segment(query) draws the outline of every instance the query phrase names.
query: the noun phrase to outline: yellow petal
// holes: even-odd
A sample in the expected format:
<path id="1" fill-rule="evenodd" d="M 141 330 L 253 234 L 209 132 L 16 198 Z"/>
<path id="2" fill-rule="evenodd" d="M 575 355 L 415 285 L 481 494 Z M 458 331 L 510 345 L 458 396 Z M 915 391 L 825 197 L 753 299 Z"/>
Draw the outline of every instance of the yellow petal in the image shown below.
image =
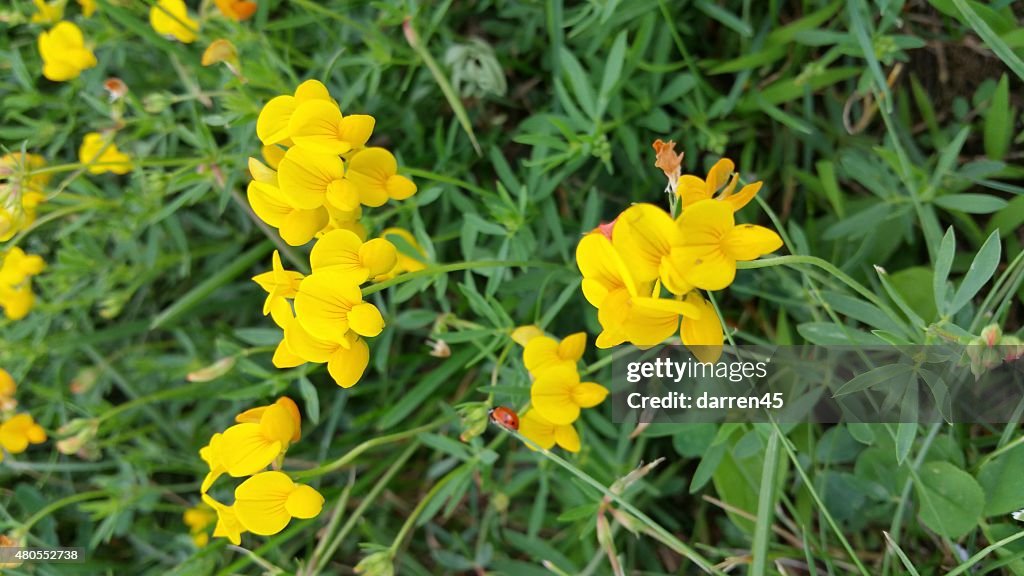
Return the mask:
<path id="1" fill-rule="evenodd" d="M 733 172 L 735 167 L 733 162 L 727 158 L 722 158 L 715 163 L 708 173 L 705 192 L 706 197 L 710 198 L 728 182 L 730 176 Z"/>
<path id="2" fill-rule="evenodd" d="M 272 363 L 276 368 L 283 369 L 297 367 L 307 362 L 306 359 L 292 351 L 286 340 L 282 339 L 276 348 L 272 359 Z"/>
<path id="3" fill-rule="evenodd" d="M 251 157 L 248 160 L 248 166 L 251 176 L 255 181 L 263 183 L 271 184 L 276 187 L 277 185 L 277 174 L 276 170 L 264 164 L 255 158 Z M 280 148 L 273 148 L 280 150 Z M 281 156 L 283 159 L 283 152 Z"/>
<path id="4" fill-rule="evenodd" d="M 723 241 L 723 246 L 725 253 L 735 260 L 744 261 L 753 260 L 761 256 L 772 252 L 784 245 L 779 235 L 775 232 L 767 228 L 750 224 L 743 224 L 733 228 Z"/>
<path id="5" fill-rule="evenodd" d="M 585 332 L 577 332 L 566 337 L 558 344 L 558 356 L 565 360 L 572 361 L 574 364 L 581 359 L 586 347 L 587 335 Z"/>
<path id="6" fill-rule="evenodd" d="M 329 216 L 325 208 L 321 207 L 311 210 L 294 210 L 281 221 L 279 231 L 283 240 L 291 246 L 301 246 L 307 243 L 321 230 L 329 223 Z"/>
<path id="7" fill-rule="evenodd" d="M 313 336 L 303 328 L 300 322 L 294 320 L 287 324 L 284 330 L 284 341 L 287 345 L 289 350 L 299 357 L 308 362 L 319 363 L 327 362 L 336 349 L 340 347 L 338 343 L 320 339 Z"/>
<path id="8" fill-rule="evenodd" d="M 294 483 L 286 474 L 276 471 L 258 473 L 242 483 L 235 489 L 235 502 L 233 506 L 238 520 L 245 529 L 257 535 L 271 535 L 280 532 L 291 521 L 291 516 L 286 507 L 287 500 L 296 487 Z"/>
<path id="9" fill-rule="evenodd" d="M 310 79 L 301 83 L 296 89 L 294 95 L 298 104 L 312 100 L 322 100 L 330 102 L 332 100 L 328 90 L 322 82 L 314 79 Z"/>
<path id="10" fill-rule="evenodd" d="M 265 146 L 279 143 L 290 137 L 289 126 L 291 118 L 297 106 L 296 97 L 284 95 L 271 99 L 262 109 L 257 120 L 256 130 L 258 137 Z"/>
<path id="11" fill-rule="evenodd" d="M 699 361 L 711 363 L 717 362 L 721 355 L 724 341 L 724 335 L 721 321 L 713 306 L 697 292 L 692 292 L 686 296 L 685 300 L 693 304 L 701 311 L 698 319 L 684 318 L 681 325 L 681 339 Z"/>
<path id="12" fill-rule="evenodd" d="M 348 230 L 338 229 L 329 232 L 320 237 L 314 245 L 310 255 L 310 264 L 314 273 L 326 270 L 345 274 L 350 277 L 352 282 L 359 284 L 366 280 L 369 275 L 369 271 L 361 262 L 360 251 L 363 243 L 356 234 Z"/>
<path id="13" fill-rule="evenodd" d="M 362 302 L 362 296 L 358 286 L 343 274 L 334 273 L 328 270 L 318 272 L 306 277 L 302 282 L 294 303 L 297 317 L 301 325 L 312 335 L 321 339 L 338 342 L 342 340 L 349 328 L 349 313 L 354 306 Z M 367 321 L 368 313 L 364 310 L 361 320 Z"/>
<path id="14" fill-rule="evenodd" d="M 289 129 L 292 139 L 297 147 L 316 153 L 335 156 L 349 152 L 353 147 L 351 143 L 342 136 L 342 114 L 336 103 L 315 99 L 301 103 L 295 110 L 289 122 Z"/>
<path id="15" fill-rule="evenodd" d="M 524 325 L 516 328 L 512 331 L 511 336 L 512 340 L 524 347 L 526 346 L 528 342 L 534 338 L 544 336 L 544 331 L 535 325 Z"/>
<path id="16" fill-rule="evenodd" d="M 622 260 L 610 241 L 601 233 L 586 234 L 577 247 L 576 256 L 577 264 L 584 278 L 583 291 L 586 298 L 594 306 L 600 308 L 601 303 L 608 293 L 620 288 L 624 288 L 631 294 L 636 294 L 636 287 L 632 277 Z"/>
<path id="17" fill-rule="evenodd" d="M 545 336 L 538 336 L 530 340 L 524 348 L 523 357 L 524 364 L 529 372 L 535 375 L 550 367 L 565 364 L 559 356 L 559 343 L 555 339 Z M 575 364 L 569 363 L 570 368 Z"/>
<path id="18" fill-rule="evenodd" d="M 282 448 L 281 442 L 274 440 L 270 440 L 264 436 L 260 424 L 248 423 L 243 423 L 232 426 L 225 430 L 220 439 L 220 447 L 218 451 L 222 463 L 230 475 L 234 477 L 248 476 L 267 467 L 280 455 Z"/>
<path id="19" fill-rule="evenodd" d="M 345 179 L 335 180 L 331 182 L 327 189 L 325 198 L 331 206 L 341 211 L 350 212 L 358 209 L 360 205 L 360 199 L 358 187 L 350 180 L 346 178 Z"/>
<path id="20" fill-rule="evenodd" d="M 275 404 L 267 407 L 262 416 L 259 423 L 262 435 L 269 440 L 279 442 L 283 451 L 295 434 L 295 419 L 287 406 L 279 404 Z"/>
<path id="21" fill-rule="evenodd" d="M 738 193 L 723 198 L 724 201 L 730 204 L 734 212 L 738 211 L 746 205 L 755 197 L 762 187 L 762 182 L 756 182 L 743 187 Z"/>
<path id="22" fill-rule="evenodd" d="M 359 149 L 365 146 L 372 133 L 375 123 L 374 117 L 367 115 L 349 115 L 342 118 L 339 129 L 339 137 L 350 144 L 351 149 Z"/>
<path id="23" fill-rule="evenodd" d="M 573 402 L 584 408 L 589 408 L 600 404 L 607 396 L 609 392 L 606 388 L 598 384 L 591 382 L 583 382 L 574 387 L 571 394 Z"/>
<path id="24" fill-rule="evenodd" d="M 346 176 L 358 189 L 361 203 L 367 206 L 374 207 L 381 206 L 389 199 L 388 186 L 389 179 L 397 173 L 397 162 L 392 154 L 383 148 L 367 148 L 353 155 L 349 162 L 349 170 Z"/>
<path id="25" fill-rule="evenodd" d="M 293 147 L 284 156 L 279 166 L 278 179 L 279 186 L 286 199 L 295 207 L 303 209 L 316 209 L 325 203 L 325 196 L 331 183 L 344 177 L 345 169 L 342 160 L 334 155 L 317 153 Z M 316 100 L 302 106 L 312 105 L 323 102 Z"/>
<path id="26" fill-rule="evenodd" d="M 553 447 L 556 441 L 555 434 L 556 426 L 542 417 L 536 409 L 531 409 L 520 417 L 519 433 L 545 450 Z M 533 450 L 533 447 L 527 444 L 527 447 Z"/>
<path id="27" fill-rule="evenodd" d="M 337 384 L 343 388 L 348 388 L 356 384 L 361 378 L 364 373 L 369 361 L 369 351 L 367 343 L 362 339 L 353 340 L 349 348 L 338 346 L 328 360 L 328 371 Z"/>
<path id="28" fill-rule="evenodd" d="M 363 302 L 353 307 L 348 315 L 349 323 L 352 330 L 361 336 L 372 337 L 377 336 L 383 330 L 384 322 L 379 310 L 371 303 Z"/>
<path id="29" fill-rule="evenodd" d="M 248 184 L 247 191 L 247 198 L 252 209 L 261 220 L 273 227 L 280 227 L 282 223 L 295 209 L 285 200 L 276 187 L 262 186 L 257 181 L 253 181 Z"/>
<path id="30" fill-rule="evenodd" d="M 712 198 L 707 194 L 705 181 L 697 176 L 689 175 L 683 175 L 678 179 L 676 191 L 682 201 L 682 205 L 684 209 L 697 202 L 703 200 Z"/>
<path id="31" fill-rule="evenodd" d="M 390 198 L 400 201 L 407 199 L 412 196 L 417 192 L 417 186 L 412 180 L 400 175 L 394 175 L 387 179 L 385 187 Z"/>
<path id="32" fill-rule="evenodd" d="M 735 278 L 736 270 L 735 260 L 729 257 L 719 248 L 697 247 L 684 247 L 673 250 L 672 261 L 681 275 L 689 284 L 702 289 L 712 291 L 724 289 L 732 283 Z"/>
<path id="33" fill-rule="evenodd" d="M 303 484 L 297 484 L 285 502 L 285 507 L 288 513 L 293 517 L 302 519 L 306 519 L 316 517 L 321 512 L 324 501 L 324 497 L 320 493 L 310 486 Z"/>
<path id="34" fill-rule="evenodd" d="M 149 17 L 151 26 L 159 34 L 173 37 L 183 43 L 191 43 L 197 39 L 198 23 L 191 19 L 188 15 L 186 6 L 183 0 L 159 0 L 156 4 L 151 7 Z"/>
<path id="35" fill-rule="evenodd" d="M 394 267 L 397 261 L 397 250 L 394 245 L 382 237 L 368 241 L 359 248 L 359 257 L 362 264 L 369 272 L 369 277 L 374 277 L 390 270 Z"/>
<path id="36" fill-rule="evenodd" d="M 628 263 L 634 280 L 639 283 L 651 281 L 659 277 L 662 259 L 668 257 L 673 246 L 680 242 L 679 233 L 670 215 L 660 208 L 650 204 L 635 204 L 623 212 L 616 221 L 613 231 L 612 244 L 624 262 Z"/>
<path id="37" fill-rule="evenodd" d="M 579 418 L 580 406 L 573 398 L 573 391 L 579 384 L 579 377 L 574 369 L 563 366 L 558 366 L 547 370 L 538 376 L 531 387 L 531 402 L 534 408 L 546 419 L 554 424 L 570 424 Z"/>
<path id="38" fill-rule="evenodd" d="M 579 453 L 581 446 L 580 438 L 575 428 L 571 425 L 555 427 L 555 442 L 564 449 L 573 453 Z"/>

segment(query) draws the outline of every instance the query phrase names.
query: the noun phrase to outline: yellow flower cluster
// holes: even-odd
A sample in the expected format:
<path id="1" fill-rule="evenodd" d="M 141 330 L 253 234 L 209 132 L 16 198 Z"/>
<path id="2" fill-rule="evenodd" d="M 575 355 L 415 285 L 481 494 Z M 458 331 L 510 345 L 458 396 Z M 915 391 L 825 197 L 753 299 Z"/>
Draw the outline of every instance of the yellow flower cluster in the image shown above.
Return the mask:
<path id="1" fill-rule="evenodd" d="M 8 319 L 17 320 L 26 316 L 34 304 L 35 296 L 32 290 L 31 281 L 32 276 L 38 275 L 45 268 L 45 264 L 41 257 L 27 254 L 18 247 L 13 247 L 2 255 L 0 262 L 0 305 Z"/>
<path id="2" fill-rule="evenodd" d="M 0 157 L 0 241 L 6 241 L 35 221 L 37 207 L 46 199 L 44 189 L 48 184 L 52 175 L 48 173 L 31 173 L 44 167 L 46 163 L 43 157 L 35 154 L 12 153 Z"/>
<path id="3" fill-rule="evenodd" d="M 608 389 L 594 382 L 582 382 L 577 365 L 586 348 L 587 335 L 581 332 L 570 335 L 560 341 L 545 335 L 535 327 L 518 328 L 514 338 L 524 345 L 523 361 L 533 380 L 530 391 L 531 408 L 521 416 L 519 424 L 520 433 L 542 448 L 549 449 L 557 445 L 571 452 L 578 452 L 580 448 L 580 438 L 573 424 L 579 417 L 583 408 L 590 408 L 598 405 L 607 397 Z"/>
<path id="4" fill-rule="evenodd" d="M 13 411 L 17 405 L 14 396 L 17 388 L 13 377 L 5 370 L 0 367 L 0 423 L 0 449 L 0 462 L 4 459 L 4 451 L 13 455 L 25 452 L 30 444 L 39 444 L 45 442 L 47 438 L 45 430 L 35 422 L 31 415 L 26 413 L 13 414 Z"/>
<path id="5" fill-rule="evenodd" d="M 576 260 L 583 277 L 582 287 L 585 298 L 597 309 L 602 331 L 595 342 L 599 348 L 607 348 L 628 342 L 641 347 L 655 346 L 679 332 L 681 339 L 702 362 L 714 362 L 720 357 L 723 340 L 722 324 L 714 308 L 700 291 L 717 291 L 728 287 L 734 280 L 738 261 L 754 260 L 781 247 L 781 238 L 772 230 L 756 225 L 735 223 L 734 213 L 753 199 L 762 186 L 759 181 L 737 190 L 738 177 L 730 160 L 722 159 L 713 166 L 706 179 L 691 175 L 678 176 L 680 156 L 666 155 L 657 142 L 655 146 L 659 151 L 659 165 L 669 176 L 669 189 L 683 210 L 676 219 L 659 207 L 649 204 L 635 204 L 627 209 L 611 224 L 602 226 L 582 239 L 577 247 Z"/>
<path id="6" fill-rule="evenodd" d="M 362 300 L 361 284 L 424 268 L 421 261 L 400 253 L 385 236 L 398 237 L 423 254 L 410 233 L 399 229 L 386 229 L 382 237 L 366 240 L 366 228 L 361 224 L 362 206 L 379 207 L 390 199 L 403 200 L 417 192 L 414 182 L 397 174 L 397 161 L 386 149 L 366 146 L 374 125 L 373 116 L 343 114 L 322 83 L 310 79 L 299 86 L 293 95 L 278 96 L 266 103 L 257 120 L 257 134 L 264 145 L 263 155 L 269 165 L 250 157 L 251 180 L 247 193 L 252 210 L 263 221 L 278 230 L 284 242 L 298 247 L 317 237 L 310 254 L 310 276 L 284 269 L 279 254 L 275 251 L 271 270 L 253 279 L 269 293 L 263 308 L 284 332 L 272 362 L 278 368 L 294 367 L 307 362 L 324 363 L 338 385 L 348 388 L 361 378 L 370 358 L 366 338 L 377 336 L 385 325 L 377 306 Z"/>
<path id="7" fill-rule="evenodd" d="M 212 436 L 208 445 L 200 449 L 200 455 L 210 468 L 201 486 L 201 499 L 215 511 L 217 518 L 213 536 L 227 538 L 236 545 L 240 543 L 241 534 L 247 531 L 259 535 L 273 535 L 284 529 L 292 518 L 313 518 L 320 513 L 324 500 L 321 494 L 310 486 L 293 482 L 286 474 L 278 471 L 264 471 L 269 466 L 279 467 L 290 445 L 301 438 L 301 419 L 297 405 L 289 397 L 282 397 L 272 404 L 251 409 L 236 415 L 236 424 Z M 235 488 L 233 505 L 228 506 L 214 500 L 208 493 L 215 481 L 225 473 L 233 477 L 249 477 Z M 195 539 L 199 518 L 186 518 Z"/>
<path id="8" fill-rule="evenodd" d="M 209 541 L 209 527 L 215 525 L 217 521 L 217 515 L 213 507 L 202 502 L 187 509 L 183 514 L 183 522 L 189 529 L 190 536 L 197 547 L 204 547 Z"/>

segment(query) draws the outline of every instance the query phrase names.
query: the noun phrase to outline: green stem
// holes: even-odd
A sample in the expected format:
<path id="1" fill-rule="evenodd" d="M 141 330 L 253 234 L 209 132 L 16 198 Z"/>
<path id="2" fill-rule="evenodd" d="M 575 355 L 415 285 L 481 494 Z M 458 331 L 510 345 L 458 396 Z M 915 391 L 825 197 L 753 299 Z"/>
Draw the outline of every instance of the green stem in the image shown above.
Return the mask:
<path id="1" fill-rule="evenodd" d="M 607 498 L 613 501 L 644 524 L 651 535 L 683 556 L 689 559 L 706 572 L 718 575 L 725 574 L 716 568 L 705 558 L 695 550 L 680 540 L 654 520 L 633 505 L 592 477 L 559 456 L 537 445 L 516 431 L 505 430 L 510 433 L 545 457 L 554 462 L 600 492 Z"/>
<path id="2" fill-rule="evenodd" d="M 327 464 L 306 470 L 291 473 L 292 478 L 296 480 L 306 480 L 324 475 L 344 467 L 353 461 L 361 454 L 375 447 L 401 441 L 436 428 L 448 422 L 449 418 L 443 418 L 437 421 L 404 431 L 371 439 L 360 444 L 339 458 Z"/>
<path id="3" fill-rule="evenodd" d="M 378 292 L 395 285 L 419 278 L 430 277 L 451 272 L 476 269 L 502 267 L 537 267 L 562 268 L 562 266 L 554 263 L 539 261 L 515 261 L 493 260 L 476 260 L 439 265 L 412 272 L 406 273 L 384 281 L 363 288 L 361 293 L 365 296 Z"/>
<path id="4" fill-rule="evenodd" d="M 93 490 L 79 493 L 69 496 L 51 503 L 41 509 L 29 518 L 20 528 L 26 535 L 34 525 L 50 514 L 61 508 L 84 501 L 102 498 L 110 495 L 107 490 Z"/>

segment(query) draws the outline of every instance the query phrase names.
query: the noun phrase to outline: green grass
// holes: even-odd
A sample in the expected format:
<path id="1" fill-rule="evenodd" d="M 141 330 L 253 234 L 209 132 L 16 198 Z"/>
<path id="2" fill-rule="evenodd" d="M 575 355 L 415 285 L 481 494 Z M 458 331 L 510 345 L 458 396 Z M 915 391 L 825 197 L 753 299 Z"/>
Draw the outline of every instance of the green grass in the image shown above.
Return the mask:
<path id="1" fill-rule="evenodd" d="M 38 303 L 27 319 L 0 322 L 0 364 L 19 382 L 18 403 L 46 428 L 51 440 L 0 462 L 0 534 L 24 534 L 31 546 L 83 546 L 87 564 L 27 564 L 11 574 L 345 574 L 368 556 L 409 575 L 448 573 L 551 574 L 682 574 L 737 566 L 731 574 L 1024 574 L 1020 526 L 1009 515 L 1024 506 L 1024 451 L 1017 426 L 740 424 L 681 427 L 654 425 L 634 436 L 634 426 L 613 423 L 609 403 L 583 413 L 581 454 L 535 452 L 493 425 L 464 443 L 457 405 L 482 402 L 521 407 L 529 400 L 528 378 L 510 330 L 534 322 L 558 338 L 582 330 L 591 334 L 581 374 L 612 386 L 611 352 L 593 349 L 597 315 L 581 294 L 574 253 L 579 237 L 635 202 L 663 203 L 664 176 L 654 166 L 652 141 L 673 139 L 685 154 L 683 171 L 702 175 L 722 155 L 735 159 L 745 181 L 763 180 L 764 190 L 737 218 L 776 228 L 787 243 L 778 255 L 742 265 L 734 285 L 714 297 L 736 344 L 930 343 L 975 337 L 990 323 L 1020 337 L 1024 307 L 1024 169 L 1020 95 L 1024 46 L 1017 7 L 1005 0 L 718 2 L 542 2 L 262 1 L 253 20 L 231 23 L 205 1 L 199 41 L 188 46 L 159 37 L 148 25 L 148 2 L 102 1 L 90 20 L 70 1 L 66 13 L 94 45 L 99 65 L 60 85 L 41 78 L 32 2 L 15 0 L 0 10 L 0 147 L 44 155 L 52 178 L 35 226 L 4 244 L 42 255 L 49 266 L 35 281 Z M 365 288 L 389 325 L 371 344 L 371 367 L 354 389 L 338 389 L 322 366 L 277 370 L 269 362 L 281 333 L 261 312 L 264 294 L 252 280 L 281 241 L 246 208 L 247 157 L 260 155 L 254 124 L 262 104 L 310 77 L 324 81 L 345 112 L 375 115 L 375 142 L 391 149 L 420 189 L 412 199 L 365 211 L 367 228 L 407 227 L 429 255 L 428 269 Z M 245 536 L 240 550 L 219 539 L 196 549 L 180 516 L 195 503 L 206 468 L 197 451 L 238 412 L 284 394 L 294 398 L 303 412 L 303 439 L 289 450 L 285 468 L 326 496 L 322 514 L 269 537 Z M 85 173 L 76 153 L 85 133 L 115 128 L 117 146 L 136 160 L 136 169 L 122 177 Z M 237 45 L 244 81 L 223 66 L 201 67 L 202 49 L 218 37 Z M 61 455 L 55 442 L 74 425 L 86 430 L 80 452 Z M 128 97 L 111 103 L 102 85 L 110 75 L 125 80 Z M 951 505 L 946 494 L 982 494 L 982 508 Z M 309 246 L 282 252 L 287 267 L 302 268 Z M 447 342 L 451 357 L 432 357 L 428 339 Z M 661 457 L 664 461 L 623 485 L 630 472 Z M 213 380 L 187 378 L 210 366 Z"/>

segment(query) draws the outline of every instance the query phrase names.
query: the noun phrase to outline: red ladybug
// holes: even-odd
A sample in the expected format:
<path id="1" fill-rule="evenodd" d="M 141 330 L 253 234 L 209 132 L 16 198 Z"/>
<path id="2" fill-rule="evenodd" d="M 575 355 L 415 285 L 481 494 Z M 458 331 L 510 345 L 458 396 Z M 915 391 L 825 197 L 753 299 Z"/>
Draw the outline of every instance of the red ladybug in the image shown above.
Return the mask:
<path id="1" fill-rule="evenodd" d="M 488 413 L 491 422 L 508 429 L 518 431 L 519 427 L 519 417 L 512 409 L 502 406 L 491 408 Z"/>

